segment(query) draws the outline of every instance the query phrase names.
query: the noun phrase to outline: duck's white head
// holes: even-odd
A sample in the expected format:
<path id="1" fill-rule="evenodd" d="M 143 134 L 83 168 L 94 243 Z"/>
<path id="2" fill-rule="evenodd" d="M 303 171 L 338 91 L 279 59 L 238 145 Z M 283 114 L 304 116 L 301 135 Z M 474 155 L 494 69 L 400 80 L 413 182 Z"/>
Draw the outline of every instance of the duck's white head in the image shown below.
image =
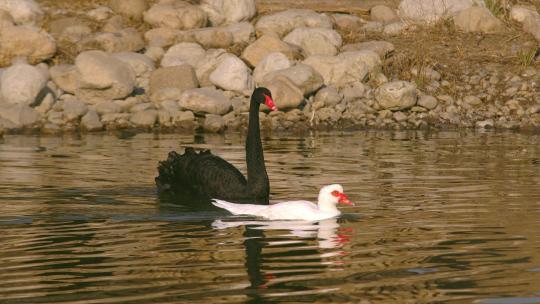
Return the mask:
<path id="1" fill-rule="evenodd" d="M 337 184 L 333 184 L 322 187 L 319 193 L 318 200 L 319 206 L 321 209 L 326 208 L 331 208 L 335 209 L 335 206 L 339 203 L 347 205 L 353 205 L 353 204 L 344 193 L 342 185 Z"/>

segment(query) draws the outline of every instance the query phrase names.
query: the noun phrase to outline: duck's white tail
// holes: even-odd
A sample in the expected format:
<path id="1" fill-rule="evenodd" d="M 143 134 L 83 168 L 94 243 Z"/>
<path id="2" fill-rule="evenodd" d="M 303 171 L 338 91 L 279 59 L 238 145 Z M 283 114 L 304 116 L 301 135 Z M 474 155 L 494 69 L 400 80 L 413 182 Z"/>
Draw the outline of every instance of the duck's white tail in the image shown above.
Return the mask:
<path id="1" fill-rule="evenodd" d="M 231 203 L 229 202 L 217 199 L 213 199 L 211 203 L 217 207 L 222 208 L 227 210 L 231 213 L 235 215 L 253 215 L 257 216 L 262 214 L 260 213 L 268 208 L 268 206 L 264 205 L 242 204 Z"/>

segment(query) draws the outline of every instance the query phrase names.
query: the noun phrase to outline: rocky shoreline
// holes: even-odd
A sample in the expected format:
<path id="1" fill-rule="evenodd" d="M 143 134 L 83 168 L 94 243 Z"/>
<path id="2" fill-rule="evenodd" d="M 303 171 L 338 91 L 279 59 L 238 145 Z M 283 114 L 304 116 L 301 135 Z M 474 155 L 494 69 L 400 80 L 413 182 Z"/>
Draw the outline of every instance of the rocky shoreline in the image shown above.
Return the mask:
<path id="1" fill-rule="evenodd" d="M 262 129 L 281 131 L 370 128 L 385 129 L 469 128 L 540 129 L 540 72 L 536 66 L 536 48 L 540 39 L 540 15 L 533 6 L 493 6 L 494 1 L 460 0 L 432 1 L 402 0 L 397 8 L 380 5 L 373 7 L 368 17 L 339 13 L 321 13 L 305 9 L 292 9 L 258 16 L 254 0 L 204 0 L 193 2 L 174 0 L 111 0 L 86 11 L 70 11 L 61 7 L 52 7 L 30 0 L 0 0 L 0 133 L 35 132 L 54 134 L 65 132 L 95 132 L 120 129 L 183 132 L 218 132 L 243 130 L 246 126 L 250 92 L 258 85 L 271 89 L 279 111 L 270 113 L 264 110 L 260 113 Z M 425 43 L 425 33 L 437 27 L 452 31 L 448 38 L 455 41 L 441 47 L 460 49 L 457 40 L 464 37 L 508 37 L 506 44 L 514 43 L 512 62 L 506 65 L 463 59 L 457 71 L 452 64 L 407 57 L 394 42 L 404 37 Z"/>

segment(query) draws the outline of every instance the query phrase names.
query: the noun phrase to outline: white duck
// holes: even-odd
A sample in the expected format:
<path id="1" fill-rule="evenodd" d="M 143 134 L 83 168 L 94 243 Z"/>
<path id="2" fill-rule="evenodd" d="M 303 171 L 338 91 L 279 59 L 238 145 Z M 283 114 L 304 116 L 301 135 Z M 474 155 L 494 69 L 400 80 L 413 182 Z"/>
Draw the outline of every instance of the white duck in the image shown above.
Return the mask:
<path id="1" fill-rule="evenodd" d="M 227 210 L 233 214 L 238 215 L 252 215 L 274 220 L 299 220 L 316 221 L 336 217 L 342 213 L 336 208 L 336 204 L 340 203 L 348 205 L 354 205 L 343 192 L 343 187 L 338 184 L 326 185 L 320 190 L 318 198 L 318 204 L 308 201 L 289 201 L 278 203 L 271 205 L 237 204 L 217 199 L 213 199 L 212 203 L 216 206 Z"/>

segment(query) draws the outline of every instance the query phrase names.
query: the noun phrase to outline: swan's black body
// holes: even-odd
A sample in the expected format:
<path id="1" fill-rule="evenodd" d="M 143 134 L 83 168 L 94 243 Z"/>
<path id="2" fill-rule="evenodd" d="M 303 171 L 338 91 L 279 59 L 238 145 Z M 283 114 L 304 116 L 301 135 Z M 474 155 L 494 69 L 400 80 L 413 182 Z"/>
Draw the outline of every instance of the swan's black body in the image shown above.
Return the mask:
<path id="1" fill-rule="evenodd" d="M 168 193 L 176 196 L 187 197 L 191 200 L 199 202 L 204 201 L 210 203 L 211 198 L 217 198 L 240 203 L 246 203 L 269 204 L 269 182 L 266 170 L 260 135 L 259 118 L 259 104 L 267 104 L 269 98 L 272 102 L 270 90 L 263 88 L 257 88 L 252 95 L 250 105 L 248 131 L 246 141 L 247 180 L 240 171 L 231 164 L 219 157 L 212 154 L 209 150 L 197 152 L 192 148 L 186 148 L 184 154 L 178 154 L 173 151 L 169 153 L 167 160 L 160 162 L 158 167 L 159 175 L 155 180 L 160 193 Z"/>

